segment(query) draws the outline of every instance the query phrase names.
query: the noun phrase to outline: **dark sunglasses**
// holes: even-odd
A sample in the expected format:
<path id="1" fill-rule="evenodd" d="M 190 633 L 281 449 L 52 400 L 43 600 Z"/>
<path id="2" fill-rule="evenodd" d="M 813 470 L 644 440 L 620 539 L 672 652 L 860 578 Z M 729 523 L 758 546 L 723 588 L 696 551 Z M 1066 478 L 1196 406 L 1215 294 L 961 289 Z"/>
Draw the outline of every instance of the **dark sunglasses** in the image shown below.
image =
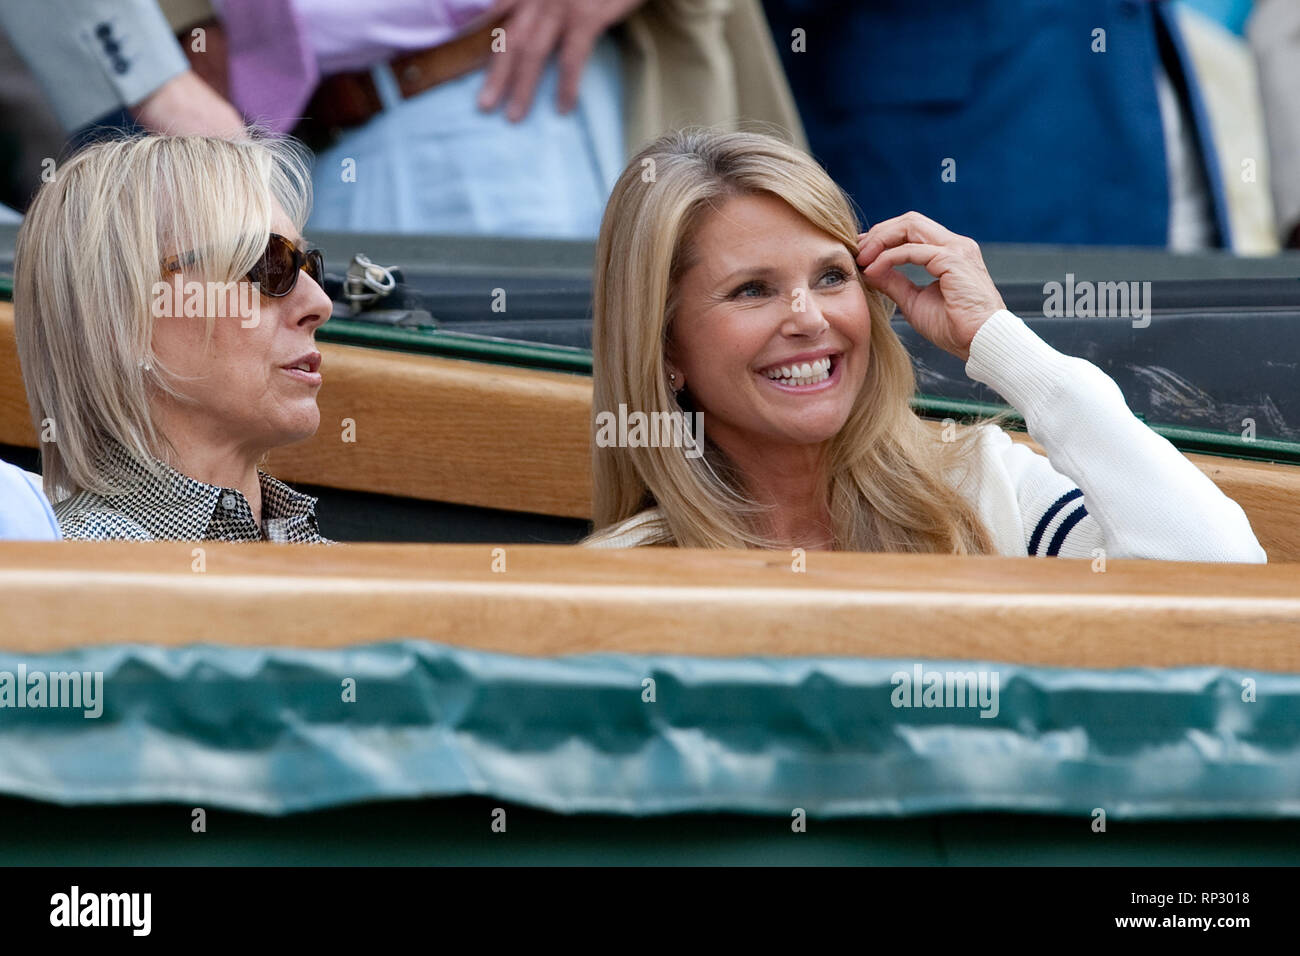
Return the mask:
<path id="1" fill-rule="evenodd" d="M 324 265 L 322 252 L 315 248 L 300 250 L 289 238 L 271 232 L 265 250 L 247 274 L 247 280 L 257 283 L 261 294 L 273 297 L 282 297 L 291 293 L 295 287 L 300 271 L 304 271 L 319 285 L 324 286 Z M 172 256 L 163 262 L 164 270 L 169 273 L 180 272 L 182 256 Z M 192 264 L 198 259 L 193 252 L 184 257 L 186 266 Z"/>
<path id="2" fill-rule="evenodd" d="M 291 240 L 272 232 L 267 246 L 261 257 L 247 275 L 250 280 L 259 283 L 261 293 L 274 297 L 287 296 L 295 287 L 300 271 L 304 271 L 320 286 L 324 287 L 324 265 L 322 252 L 315 248 L 300 250 Z"/>

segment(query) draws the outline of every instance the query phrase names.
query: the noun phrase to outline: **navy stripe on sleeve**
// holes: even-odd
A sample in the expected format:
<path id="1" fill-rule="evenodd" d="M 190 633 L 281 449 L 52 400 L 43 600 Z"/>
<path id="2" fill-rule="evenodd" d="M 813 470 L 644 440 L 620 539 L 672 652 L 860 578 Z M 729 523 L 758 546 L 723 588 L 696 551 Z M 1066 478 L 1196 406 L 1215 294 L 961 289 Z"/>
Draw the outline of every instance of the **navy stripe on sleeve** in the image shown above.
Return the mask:
<path id="1" fill-rule="evenodd" d="M 1070 501 L 1083 495 L 1083 490 L 1076 488 L 1056 500 L 1039 520 L 1031 536 L 1027 550 L 1030 555 L 1036 555 L 1042 537 L 1055 515 L 1063 509 Z"/>
<path id="2" fill-rule="evenodd" d="M 1087 515 L 1086 506 L 1080 505 L 1077 509 L 1064 519 L 1053 536 L 1047 551 L 1047 556 L 1057 556 L 1065 538 L 1075 525 Z"/>

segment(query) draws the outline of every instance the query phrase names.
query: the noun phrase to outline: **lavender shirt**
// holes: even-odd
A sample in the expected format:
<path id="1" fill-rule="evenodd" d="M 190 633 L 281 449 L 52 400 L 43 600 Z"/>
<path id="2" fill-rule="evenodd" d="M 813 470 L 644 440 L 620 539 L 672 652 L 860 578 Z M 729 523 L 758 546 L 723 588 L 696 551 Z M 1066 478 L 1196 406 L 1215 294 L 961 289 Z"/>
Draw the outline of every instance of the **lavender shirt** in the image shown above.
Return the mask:
<path id="1" fill-rule="evenodd" d="M 225 27 L 229 49 L 230 97 L 246 118 L 280 132 L 289 131 L 298 120 L 321 76 L 367 68 L 392 57 L 395 53 L 440 45 L 477 23 L 473 21 L 491 7 L 491 0 L 250 0 L 213 0 Z"/>
<path id="2" fill-rule="evenodd" d="M 492 7 L 491 0 L 307 0 L 292 0 L 293 7 L 304 29 L 322 75 L 365 69 L 400 53 L 440 45 L 456 37 Z"/>

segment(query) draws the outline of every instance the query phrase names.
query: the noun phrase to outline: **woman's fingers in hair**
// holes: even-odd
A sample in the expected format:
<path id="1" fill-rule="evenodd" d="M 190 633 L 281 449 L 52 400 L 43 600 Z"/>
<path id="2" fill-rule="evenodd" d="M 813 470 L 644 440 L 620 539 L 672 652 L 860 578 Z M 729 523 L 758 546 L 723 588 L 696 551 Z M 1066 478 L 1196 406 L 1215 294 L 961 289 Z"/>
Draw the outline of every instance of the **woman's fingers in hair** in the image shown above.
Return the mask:
<path id="1" fill-rule="evenodd" d="M 967 237 L 955 234 L 916 212 L 880 224 L 859 237 L 859 260 L 865 281 L 897 302 L 909 322 L 930 341 L 966 361 L 974 334 L 989 317 L 1006 307 L 984 264 L 977 242 Z M 920 266 L 938 280 L 920 289 L 898 270 L 909 264 Z"/>
<path id="2" fill-rule="evenodd" d="M 913 264 L 921 266 L 936 277 L 942 275 L 944 270 L 941 260 L 945 258 L 945 250 L 941 247 L 919 243 L 909 244 L 885 249 L 873 257 L 863 268 L 863 274 L 869 285 L 879 290 L 897 303 L 906 312 L 921 289 L 897 268 L 902 265 Z"/>
<path id="3" fill-rule="evenodd" d="M 906 264 L 918 265 L 937 278 L 943 274 L 949 266 L 953 251 L 942 246 L 918 242 L 912 242 L 882 250 L 863 266 L 863 271 L 870 278 L 887 275 L 891 270 Z"/>
<path id="4" fill-rule="evenodd" d="M 946 246 L 974 242 L 957 234 L 919 212 L 910 211 L 899 216 L 879 222 L 858 237 L 859 263 L 865 268 L 884 250 L 910 243 Z"/>

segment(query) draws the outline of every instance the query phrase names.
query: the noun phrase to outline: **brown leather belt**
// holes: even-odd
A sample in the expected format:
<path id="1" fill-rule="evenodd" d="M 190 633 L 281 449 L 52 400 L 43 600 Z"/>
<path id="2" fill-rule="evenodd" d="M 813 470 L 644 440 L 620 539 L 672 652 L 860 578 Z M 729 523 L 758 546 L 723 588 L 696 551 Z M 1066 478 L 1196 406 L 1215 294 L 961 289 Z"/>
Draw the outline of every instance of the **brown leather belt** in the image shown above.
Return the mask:
<path id="1" fill-rule="evenodd" d="M 403 99 L 408 99 L 440 84 L 467 74 L 483 66 L 491 53 L 492 32 L 500 23 L 489 23 L 481 28 L 440 45 L 395 57 L 389 63 Z M 310 138 L 306 133 L 334 135 L 343 130 L 363 124 L 383 109 L 383 104 L 369 70 L 330 75 L 321 81 L 306 109 L 306 118 L 299 132 L 300 138 Z"/>

